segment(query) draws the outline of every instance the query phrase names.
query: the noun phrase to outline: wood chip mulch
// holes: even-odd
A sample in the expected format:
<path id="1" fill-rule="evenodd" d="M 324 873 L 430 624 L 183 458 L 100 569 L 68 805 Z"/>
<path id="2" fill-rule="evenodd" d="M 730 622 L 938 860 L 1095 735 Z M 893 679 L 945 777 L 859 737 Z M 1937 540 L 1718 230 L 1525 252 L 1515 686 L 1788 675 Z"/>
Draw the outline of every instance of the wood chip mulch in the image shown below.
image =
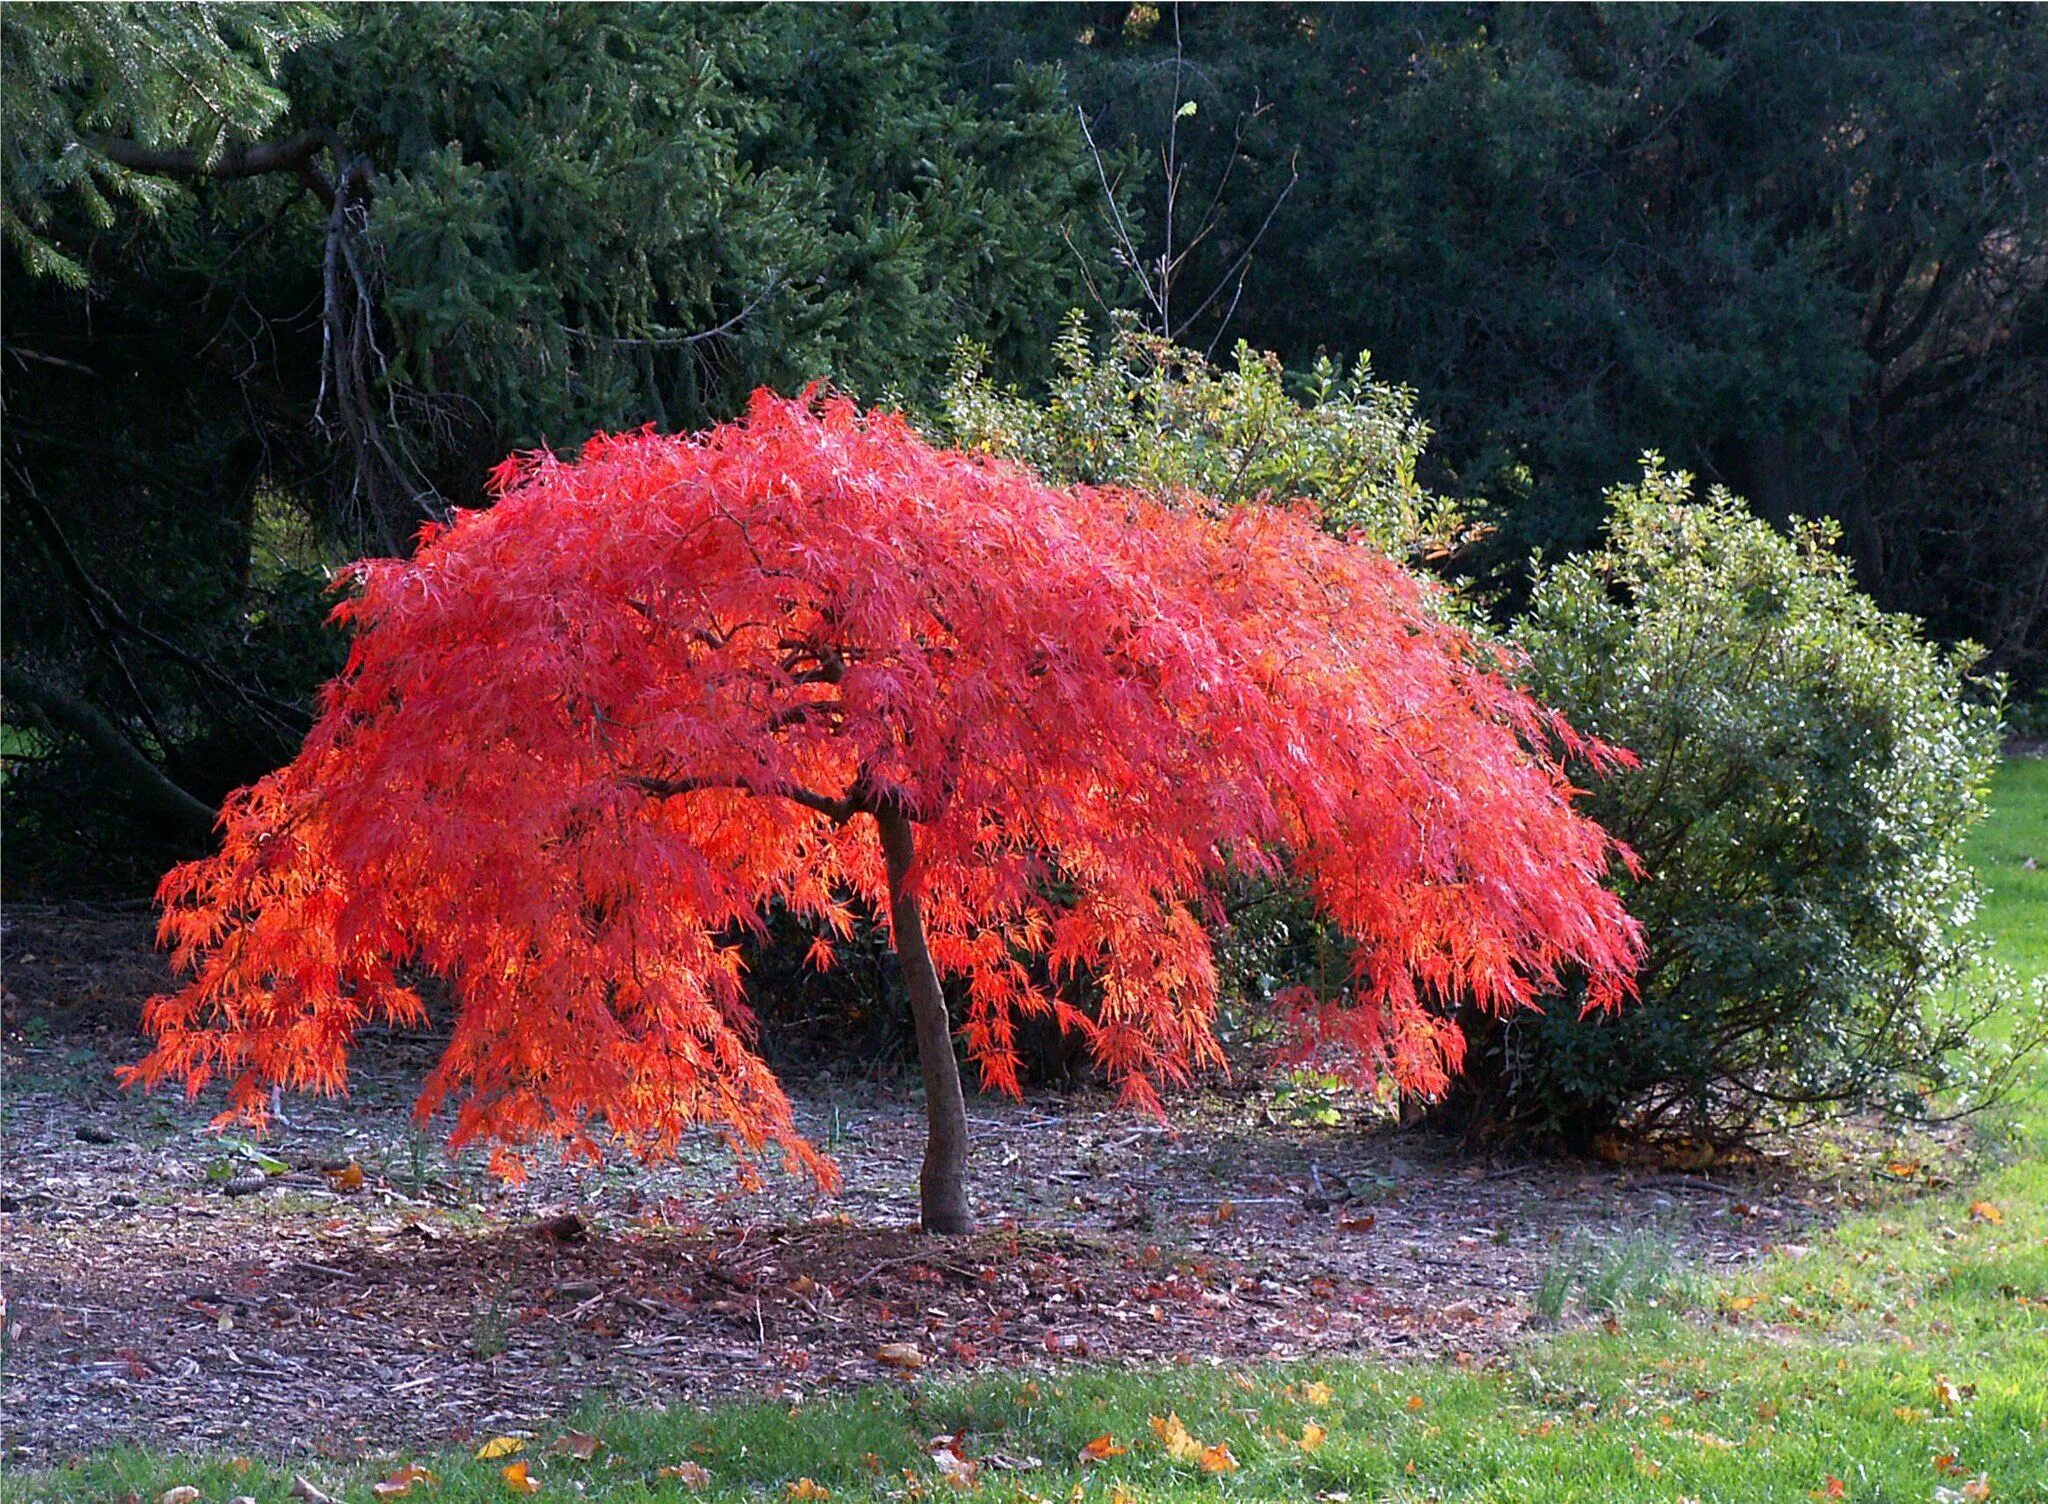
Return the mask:
<path id="1" fill-rule="evenodd" d="M 922 1127 L 916 1094 L 889 1081 L 792 1083 L 805 1130 L 839 1159 L 849 1190 L 832 1200 L 787 1177 L 745 1196 L 712 1142 L 659 1169 L 546 1167 L 512 1188 L 413 1130 L 407 1108 L 436 1041 L 402 1034 L 364 1040 L 351 1099 L 294 1103 L 256 1156 L 205 1131 L 210 1106 L 121 1093 L 110 1071 L 139 1054 L 138 1004 L 165 981 L 143 906 L 13 905 L 6 911 L 5 1131 L 0 1220 L 6 1347 L 0 1401 L 11 1460 L 52 1462 L 126 1441 L 171 1450 L 358 1456 L 542 1425 L 594 1394 L 646 1405 L 805 1394 L 836 1385 L 1087 1362 L 1256 1361 L 1342 1353 L 1483 1363 L 1499 1357 L 1531 1322 L 1530 1297 L 1563 1242 L 1659 1230 L 1690 1268 L 1735 1269 L 1829 1209 L 1826 1194 L 1781 1166 L 1724 1180 L 1588 1164 L 1474 1164 L 1417 1135 L 1288 1125 L 1253 1091 L 1191 1097 L 1163 1124 L 1129 1117 L 1089 1092 L 974 1104 L 976 1194 L 986 1230 L 968 1239 L 925 1239 L 911 1230 Z"/>

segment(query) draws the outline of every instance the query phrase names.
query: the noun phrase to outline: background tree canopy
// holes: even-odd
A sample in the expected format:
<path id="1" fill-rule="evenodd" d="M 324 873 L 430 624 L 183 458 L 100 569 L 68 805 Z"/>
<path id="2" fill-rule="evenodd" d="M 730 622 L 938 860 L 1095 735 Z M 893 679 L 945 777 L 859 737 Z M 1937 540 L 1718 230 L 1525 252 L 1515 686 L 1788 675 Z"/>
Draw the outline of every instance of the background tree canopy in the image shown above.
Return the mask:
<path id="1" fill-rule="evenodd" d="M 1889 607 L 1921 614 L 1937 634 L 1981 641 L 1993 667 L 2039 682 L 2048 641 L 2048 265 L 2039 213 L 2048 180 L 2048 16 L 2035 6 L 1465 6 L 1032 6 L 1029 17 L 963 14 L 951 40 L 962 69 L 994 79 L 1022 53 L 1062 62 L 1104 148 L 1138 146 L 1153 174 L 1134 186 L 1150 213 L 1143 255 L 1181 254 L 1182 308 L 1237 271 L 1244 285 L 1176 335 L 1197 346 L 1243 338 L 1298 367 L 1324 351 L 1343 359 L 1367 349 L 1382 376 L 1413 387 L 1436 434 L 1424 480 L 1491 505 L 1512 579 L 1529 547 L 1589 547 L 1607 487 L 1632 480 L 1646 449 L 1745 495 L 1769 519 L 1828 514 L 1841 520 L 1861 583 Z M 1160 179 L 1170 159 L 1180 174 L 1177 229 L 1168 241 Z"/>
<path id="2" fill-rule="evenodd" d="M 19 832 L 8 881 L 148 879 L 172 841 L 203 840 L 208 823 L 178 792 L 209 802 L 290 755 L 335 645 L 318 627 L 322 564 L 358 551 L 399 552 L 422 517 L 481 502 L 483 470 L 515 446 L 575 447 L 596 428 L 704 425 L 763 383 L 788 390 L 822 377 L 864 394 L 917 393 L 944 375 L 960 337 L 986 345 L 1006 376 L 1045 370 L 1058 318 L 1116 277 L 1100 250 L 1101 186 L 1054 73 L 1020 67 L 963 88 L 937 45 L 942 18 L 915 10 L 664 6 L 278 7 L 22 5 L 5 16 L 8 288 L 6 401 L 8 702 L 20 729 L 9 814 Z"/>
<path id="3" fill-rule="evenodd" d="M 1747 495 L 1766 518 L 1839 517 L 1861 586 L 1948 638 L 1975 637 L 2024 688 L 2048 675 L 2048 276 L 2037 209 L 2048 182 L 2048 22 L 2032 7 L 1007 6 L 1003 7 L 387 6 L 18 4 L 0 18 L 6 146 L 5 516 L 10 887 L 146 882 L 207 831 L 202 806 L 290 756 L 337 643 L 322 627 L 324 568 L 357 551 L 402 551 L 419 519 L 480 501 L 483 470 L 511 448 L 645 422 L 682 430 L 734 413 L 750 388 L 826 379 L 934 415 L 963 340 L 997 389 L 1045 393 L 1061 318 L 1078 306 L 1105 337 L 1118 307 L 1198 351 L 1275 350 L 1305 396 L 1321 354 L 1409 390 L 1430 436 L 1413 481 L 1496 528 L 1474 559 L 1513 605 L 1531 552 L 1591 546 L 1607 487 L 1633 477 L 1644 449 Z"/>

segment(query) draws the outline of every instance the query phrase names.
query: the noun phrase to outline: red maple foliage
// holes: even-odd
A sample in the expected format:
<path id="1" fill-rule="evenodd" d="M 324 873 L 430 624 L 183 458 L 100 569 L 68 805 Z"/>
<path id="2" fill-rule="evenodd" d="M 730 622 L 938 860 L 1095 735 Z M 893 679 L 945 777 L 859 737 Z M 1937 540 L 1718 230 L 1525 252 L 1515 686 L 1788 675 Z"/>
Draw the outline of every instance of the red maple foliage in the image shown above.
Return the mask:
<path id="1" fill-rule="evenodd" d="M 453 1140 L 517 1147 L 555 1138 L 594 1156 L 607 1137 L 658 1158 L 694 1124 L 719 1124 L 746 1157 L 772 1145 L 830 1182 L 755 1045 L 738 942 L 776 904 L 843 935 L 860 909 L 889 914 L 908 972 L 913 949 L 956 988 L 967 1051 L 990 1087 L 1017 1090 L 1016 1023 L 1055 1014 L 1136 1104 L 1216 1061 L 1210 893 L 1225 867 L 1295 875 L 1357 947 L 1344 995 L 1299 1010 L 1301 1049 L 1433 1093 L 1460 1064 L 1456 1002 L 1513 1010 L 1579 972 L 1597 1006 L 1619 999 L 1639 952 L 1639 932 L 1601 881 L 1618 848 L 1574 807 L 1560 757 L 1624 757 L 1578 735 L 1509 682 L 1502 657 L 1433 610 L 1432 587 L 1367 548 L 1326 536 L 1307 504 L 1216 513 L 1194 500 L 1048 486 L 1018 467 L 928 446 L 898 417 L 862 414 L 846 400 L 760 395 L 743 421 L 688 438 L 643 432 L 592 439 L 576 462 L 533 453 L 499 468 L 496 505 L 427 532 L 414 558 L 361 563 L 336 617 L 354 629 L 353 651 L 299 757 L 227 802 L 222 850 L 164 878 L 162 935 L 190 980 L 146 1010 L 155 1045 L 131 1081 L 232 1082 L 228 1117 L 261 1120 L 269 1087 L 340 1091 L 352 1038 L 367 1021 L 421 1022 L 418 972 L 445 978 L 457 1003 L 451 1038 L 417 1109 L 455 1108 Z M 943 1004 L 925 1065 L 953 1070 Z M 1061 996 L 1084 973 L 1092 1007 Z"/>

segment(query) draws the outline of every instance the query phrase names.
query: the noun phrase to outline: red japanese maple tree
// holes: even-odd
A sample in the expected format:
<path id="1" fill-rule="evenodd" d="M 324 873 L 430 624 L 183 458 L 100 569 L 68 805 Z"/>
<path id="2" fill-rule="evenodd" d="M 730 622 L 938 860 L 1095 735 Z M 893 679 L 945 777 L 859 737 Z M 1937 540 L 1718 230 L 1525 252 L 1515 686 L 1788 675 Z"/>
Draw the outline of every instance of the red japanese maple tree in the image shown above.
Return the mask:
<path id="1" fill-rule="evenodd" d="M 128 1076 L 144 1085 L 232 1078 L 229 1117 L 262 1120 L 269 1088 L 340 1091 L 352 1038 L 367 1021 L 420 1022 L 419 974 L 445 978 L 456 1004 L 451 1040 L 417 1103 L 421 1118 L 454 1107 L 453 1139 L 511 1150 L 553 1138 L 594 1157 L 608 1140 L 658 1158 L 694 1124 L 720 1124 L 747 1163 L 771 1144 L 829 1184 L 835 1171 L 797 1132 L 785 1094 L 756 1052 L 738 943 L 776 905 L 843 935 L 861 909 L 888 914 L 915 1020 L 931 1125 L 921 1196 L 928 1230 L 968 1228 L 965 1114 L 943 981 L 955 984 L 966 1049 L 990 1087 L 1017 1089 L 1017 1021 L 1053 1014 L 1137 1104 L 1216 1060 L 1210 893 L 1224 867 L 1294 875 L 1357 948 L 1348 987 L 1298 1011 L 1298 1051 L 1431 1093 L 1459 1066 L 1458 1002 L 1507 1011 L 1581 973 L 1597 1006 L 1619 998 L 1638 954 L 1638 930 L 1601 882 L 1617 847 L 1573 807 L 1561 755 L 1610 758 L 1510 684 L 1500 657 L 1432 610 L 1431 588 L 1372 550 L 1326 536 L 1307 505 L 1230 511 L 1108 490 L 1052 488 L 1016 466 L 929 447 L 898 418 L 759 393 L 744 421 L 685 438 L 645 432 L 593 439 L 574 463 L 535 453 L 500 467 L 497 504 L 425 535 L 415 558 L 361 563 L 336 617 L 354 628 L 353 651 L 299 757 L 227 802 L 222 850 L 165 877 L 162 935 L 190 980 L 147 1008 L 155 1048 Z M 1062 996 L 1085 974 L 1089 1007 Z"/>

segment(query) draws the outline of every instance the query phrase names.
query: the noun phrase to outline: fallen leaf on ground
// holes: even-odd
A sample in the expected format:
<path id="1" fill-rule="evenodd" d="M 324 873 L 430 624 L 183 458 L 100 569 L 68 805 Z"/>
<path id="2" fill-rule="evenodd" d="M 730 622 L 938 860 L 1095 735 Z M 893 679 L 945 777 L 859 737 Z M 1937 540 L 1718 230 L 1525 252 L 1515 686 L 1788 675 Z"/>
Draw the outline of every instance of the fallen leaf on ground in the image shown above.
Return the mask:
<path id="1" fill-rule="evenodd" d="M 917 1345 L 907 1342 L 891 1342 L 880 1345 L 875 1354 L 876 1361 L 907 1372 L 918 1370 L 925 1366 L 926 1358 Z"/>
<path id="2" fill-rule="evenodd" d="M 330 1183 L 334 1189 L 345 1193 L 360 1190 L 365 1183 L 366 1177 L 363 1167 L 357 1162 L 351 1161 L 341 1169 L 327 1172 Z"/>
<path id="3" fill-rule="evenodd" d="M 1826 1499 L 1842 1499 L 1847 1497 L 1847 1487 L 1843 1480 L 1831 1473 L 1826 1479 L 1824 1486 L 1819 1496 Z"/>
<path id="4" fill-rule="evenodd" d="M 490 1460 L 511 1455 L 523 1450 L 524 1442 L 518 1438 L 500 1435 L 485 1442 L 474 1454 L 478 1460 Z"/>
<path id="5" fill-rule="evenodd" d="M 1328 1433 L 1326 1428 L 1318 1423 L 1312 1421 L 1305 1424 L 1298 1444 L 1304 1452 L 1315 1452 L 1325 1443 Z"/>
<path id="6" fill-rule="evenodd" d="M 338 1501 L 323 1492 L 302 1475 L 294 1475 L 289 1490 L 292 1496 L 303 1501 L 307 1504 L 338 1504 Z"/>
<path id="7" fill-rule="evenodd" d="M 1170 1412 L 1167 1417 L 1151 1416 L 1150 1421 L 1151 1429 L 1161 1445 L 1173 1460 L 1181 1462 L 1195 1461 L 1201 1456 L 1202 1448 L 1189 1432 L 1176 1413 Z"/>
<path id="8" fill-rule="evenodd" d="M 597 1436 L 572 1430 L 564 1433 L 554 1444 L 553 1451 L 584 1461 L 591 1460 L 604 1444 Z"/>
<path id="9" fill-rule="evenodd" d="M 930 1452 L 935 1468 L 948 1484 L 956 1488 L 971 1490 L 976 1484 L 979 1465 L 974 1459 L 964 1456 L 952 1446 L 935 1446 Z"/>
<path id="10" fill-rule="evenodd" d="M 1969 1206 L 1969 1216 L 1973 1220 L 1986 1222 L 1995 1225 L 2002 1224 L 2004 1219 L 2001 1210 L 1994 1204 L 1987 1201 L 1976 1201 Z"/>
<path id="11" fill-rule="evenodd" d="M 1198 1459 L 1200 1469 L 1206 1473 L 1217 1474 L 1238 1471 L 1239 1464 L 1226 1443 L 1218 1443 L 1203 1448 Z"/>
<path id="12" fill-rule="evenodd" d="M 699 1491 L 710 1484 L 710 1475 L 707 1469 L 694 1462 L 685 1462 L 675 1465 L 665 1466 L 657 1470 L 657 1478 L 677 1480 L 688 1490 Z"/>
<path id="13" fill-rule="evenodd" d="M 203 1496 L 198 1488 L 187 1485 L 174 1487 L 161 1494 L 159 1504 L 194 1504 Z"/>
<path id="14" fill-rule="evenodd" d="M 1112 1485 L 1108 1504 L 1140 1504 L 1139 1497 L 1135 1490 L 1120 1482 Z M 1080 1485 L 1076 1484 L 1076 1498 L 1079 1498 Z"/>
<path id="15" fill-rule="evenodd" d="M 507 1489 L 513 1493 L 530 1494 L 540 1492 L 541 1484 L 529 1475 L 528 1465 L 523 1459 L 507 1465 L 501 1469 L 501 1476 Z"/>
<path id="16" fill-rule="evenodd" d="M 1111 1434 L 1105 1433 L 1091 1440 L 1080 1449 L 1079 1456 L 1082 1463 L 1095 1463 L 1126 1454 L 1127 1448 L 1117 1444 Z"/>
<path id="17" fill-rule="evenodd" d="M 410 1493 L 416 1483 L 432 1483 L 434 1475 L 426 1468 L 416 1465 L 407 1465 L 371 1486 L 371 1493 L 378 1498 L 402 1497 Z"/>
<path id="18" fill-rule="evenodd" d="M 805 1475 L 787 1486 L 785 1497 L 793 1501 L 819 1501 L 828 1500 L 831 1496 L 829 1490 Z"/>
<path id="19" fill-rule="evenodd" d="M 1330 1404 L 1334 1397 L 1334 1392 L 1330 1386 L 1319 1381 L 1313 1381 L 1301 1387 L 1303 1397 L 1309 1404 L 1320 1405 Z"/>

